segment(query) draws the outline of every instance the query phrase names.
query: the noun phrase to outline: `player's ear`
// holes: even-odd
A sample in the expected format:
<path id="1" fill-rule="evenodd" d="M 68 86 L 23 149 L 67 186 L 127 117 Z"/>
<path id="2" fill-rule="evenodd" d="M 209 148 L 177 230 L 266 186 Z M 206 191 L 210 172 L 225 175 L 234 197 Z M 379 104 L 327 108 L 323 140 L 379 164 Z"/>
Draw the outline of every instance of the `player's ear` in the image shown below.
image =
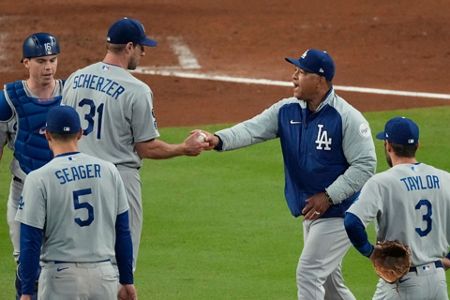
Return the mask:
<path id="1" fill-rule="evenodd" d="M 51 150 L 53 151 L 52 147 L 53 143 L 53 139 L 51 135 L 51 133 L 46 130 L 45 133 L 46 140 L 48 141 L 48 145 L 50 149 Z"/>
<path id="2" fill-rule="evenodd" d="M 392 153 L 392 146 L 389 142 L 385 140 L 385 147 L 386 151 L 390 153 L 391 151 Z"/>
<path id="3" fill-rule="evenodd" d="M 77 134 L 77 141 L 80 140 L 83 134 L 83 129 L 80 129 L 78 133 Z"/>
<path id="4" fill-rule="evenodd" d="M 128 42 L 125 47 L 125 49 L 128 51 L 126 52 L 131 52 L 134 48 L 134 44 L 132 42 Z"/>
<path id="5" fill-rule="evenodd" d="M 330 87 L 328 82 L 324 76 L 317 75 L 318 78 L 317 87 L 319 90 L 323 90 L 324 89 L 329 90 L 331 86 Z"/>
<path id="6" fill-rule="evenodd" d="M 22 62 L 26 69 L 29 69 L 30 67 L 30 59 L 28 58 L 24 58 L 22 61 Z"/>
<path id="7" fill-rule="evenodd" d="M 52 139 L 51 135 L 46 129 L 45 134 L 45 136 L 48 142 L 49 140 L 49 143 Z"/>

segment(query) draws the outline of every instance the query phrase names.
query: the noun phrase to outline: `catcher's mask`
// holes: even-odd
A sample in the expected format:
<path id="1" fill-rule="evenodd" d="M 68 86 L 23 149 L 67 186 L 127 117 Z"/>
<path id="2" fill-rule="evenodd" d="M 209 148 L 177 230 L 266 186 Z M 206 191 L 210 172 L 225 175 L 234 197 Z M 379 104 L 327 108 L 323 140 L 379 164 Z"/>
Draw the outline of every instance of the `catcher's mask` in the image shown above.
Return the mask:
<path id="1" fill-rule="evenodd" d="M 59 44 L 57 38 L 51 34 L 42 32 L 32 34 L 25 39 L 23 43 L 23 54 L 21 62 L 23 62 L 23 58 L 32 58 L 60 54 L 60 49 Z"/>

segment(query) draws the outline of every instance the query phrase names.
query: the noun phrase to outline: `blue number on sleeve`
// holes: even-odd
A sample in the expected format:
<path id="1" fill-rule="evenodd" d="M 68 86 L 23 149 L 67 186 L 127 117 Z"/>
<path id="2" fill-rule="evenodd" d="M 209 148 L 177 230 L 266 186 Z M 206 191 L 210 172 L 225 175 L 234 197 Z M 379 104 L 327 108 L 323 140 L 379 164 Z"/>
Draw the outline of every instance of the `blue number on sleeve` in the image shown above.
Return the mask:
<path id="1" fill-rule="evenodd" d="M 90 188 L 86 189 L 85 189 L 73 191 L 73 201 L 75 210 L 84 209 L 88 210 L 87 211 L 88 215 L 87 219 L 83 220 L 80 218 L 75 218 L 74 221 L 81 227 L 88 226 L 93 222 L 94 218 L 94 210 L 93 206 L 86 202 L 80 202 L 80 196 L 83 196 L 92 194 L 92 192 Z"/>
<path id="2" fill-rule="evenodd" d="M 88 122 L 88 126 L 87 127 L 83 129 L 83 134 L 86 135 L 90 134 L 93 131 L 94 127 L 94 119 L 96 112 L 96 110 L 98 114 L 97 121 L 97 139 L 101 139 L 101 131 L 103 112 L 104 105 L 103 103 L 98 106 L 97 110 L 95 104 L 93 100 L 85 98 L 80 101 L 78 106 L 81 107 L 85 106 L 85 105 L 89 106 L 89 112 L 84 115 L 84 119 Z"/>
<path id="3" fill-rule="evenodd" d="M 415 208 L 416 210 L 420 210 L 422 206 L 425 206 L 427 210 L 425 214 L 422 215 L 422 220 L 426 222 L 426 226 L 425 230 L 422 230 L 422 228 L 417 228 L 416 226 L 415 230 L 419 235 L 419 236 L 423 237 L 429 234 L 432 229 L 432 218 L 431 220 L 432 212 L 432 206 L 428 199 L 422 199 L 416 204 Z"/>

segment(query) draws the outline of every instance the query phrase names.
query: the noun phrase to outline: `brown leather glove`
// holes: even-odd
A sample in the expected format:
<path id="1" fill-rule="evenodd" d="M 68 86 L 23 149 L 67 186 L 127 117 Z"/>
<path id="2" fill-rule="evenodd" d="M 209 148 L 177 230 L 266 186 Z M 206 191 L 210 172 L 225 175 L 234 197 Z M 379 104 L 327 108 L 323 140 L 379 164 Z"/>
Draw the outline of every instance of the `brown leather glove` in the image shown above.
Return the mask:
<path id="1" fill-rule="evenodd" d="M 411 254 L 410 250 L 408 246 L 403 244 L 398 241 L 386 241 L 382 242 L 378 242 L 374 249 L 374 250 L 370 257 L 373 263 L 376 272 L 378 276 L 390 284 L 395 282 L 409 272 L 409 269 L 411 265 Z"/>

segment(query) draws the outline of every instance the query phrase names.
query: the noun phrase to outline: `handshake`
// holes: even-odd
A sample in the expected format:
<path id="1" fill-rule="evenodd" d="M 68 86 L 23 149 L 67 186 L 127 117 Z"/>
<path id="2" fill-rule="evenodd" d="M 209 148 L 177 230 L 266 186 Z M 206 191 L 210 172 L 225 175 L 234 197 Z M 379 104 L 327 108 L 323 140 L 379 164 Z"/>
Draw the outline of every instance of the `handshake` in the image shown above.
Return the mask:
<path id="1" fill-rule="evenodd" d="M 197 129 L 191 131 L 190 135 L 185 139 L 183 143 L 185 151 L 185 155 L 191 156 L 195 156 L 199 155 L 202 151 L 207 150 L 211 150 L 215 148 L 219 143 L 219 138 L 213 134 L 203 130 Z"/>

